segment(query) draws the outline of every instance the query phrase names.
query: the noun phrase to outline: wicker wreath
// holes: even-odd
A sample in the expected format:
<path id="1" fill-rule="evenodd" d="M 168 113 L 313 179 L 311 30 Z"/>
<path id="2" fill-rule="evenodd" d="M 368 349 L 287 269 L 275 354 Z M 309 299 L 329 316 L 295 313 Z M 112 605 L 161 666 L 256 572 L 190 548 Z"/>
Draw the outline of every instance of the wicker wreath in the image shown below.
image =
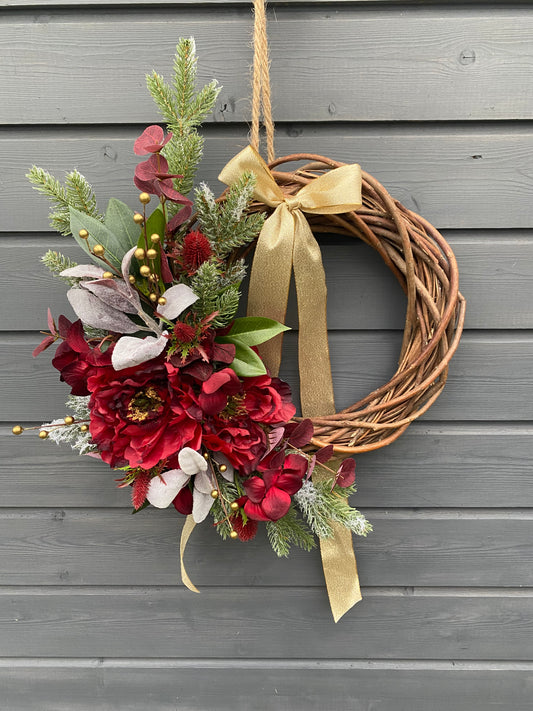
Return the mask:
<path id="1" fill-rule="evenodd" d="M 435 227 L 391 197 L 385 188 L 372 175 L 362 172 L 363 206 L 359 210 L 341 215 L 306 215 L 314 233 L 336 233 L 359 238 L 376 250 L 396 277 L 407 297 L 407 308 L 402 346 L 397 371 L 389 381 L 353 405 L 336 414 L 311 418 L 315 429 L 314 445 L 319 448 L 332 444 L 336 453 L 347 455 L 379 449 L 397 439 L 414 420 L 427 411 L 440 394 L 446 382 L 449 363 L 458 345 L 464 324 L 465 300 L 458 288 L 458 269 L 453 251 Z M 274 178 L 287 194 L 294 194 L 303 186 L 328 170 L 340 167 L 345 164 L 319 155 L 300 153 L 279 158 L 268 165 Z M 292 172 L 280 171 L 279 166 L 296 161 L 309 161 L 305 166 Z M 257 202 L 252 209 L 260 211 L 271 211 L 270 207 Z"/>

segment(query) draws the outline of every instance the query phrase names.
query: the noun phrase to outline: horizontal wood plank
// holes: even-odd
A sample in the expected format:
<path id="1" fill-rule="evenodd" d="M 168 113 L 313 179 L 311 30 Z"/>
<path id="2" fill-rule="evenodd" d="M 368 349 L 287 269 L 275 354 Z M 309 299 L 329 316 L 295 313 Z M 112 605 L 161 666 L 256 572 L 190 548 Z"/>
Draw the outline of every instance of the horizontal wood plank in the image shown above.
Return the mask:
<path id="1" fill-rule="evenodd" d="M 358 8 L 309 8 L 277 6 L 270 25 L 271 69 L 275 118 L 279 121 L 420 120 L 530 119 L 533 107 L 529 78 L 533 56 L 530 38 L 533 27 L 533 15 L 526 10 L 493 10 L 481 13 L 454 7 L 449 10 L 404 12 L 401 8 L 358 12 Z M 5 15 L 0 26 L 0 45 L 3 49 L 3 89 L 11 99 L 1 106 L 0 121 L 5 124 L 48 123 L 109 123 L 154 122 L 157 114 L 143 87 L 144 74 L 154 68 L 169 76 L 174 47 L 179 36 L 195 36 L 199 48 L 201 80 L 217 77 L 224 87 L 212 121 L 249 121 L 252 16 L 247 6 L 205 10 L 187 6 L 169 13 L 168 8 L 110 12 L 98 16 L 48 13 L 29 18 Z"/>
<path id="2" fill-rule="evenodd" d="M 306 667 L 292 667 L 290 661 L 282 660 L 288 668 L 273 667 L 264 659 L 258 668 L 247 666 L 211 667 L 205 661 L 200 668 L 174 666 L 163 668 L 137 662 L 134 666 L 110 667 L 100 660 L 89 667 L 20 666 L 10 669 L 0 669 L 0 680 L 4 702 L 11 711 L 57 711 L 64 708 L 70 711 L 109 711 L 116 709 L 146 711 L 147 704 L 158 711 L 179 711 L 204 711 L 215 708 L 219 711 L 249 711 L 252 700 L 254 709 L 261 711 L 274 708 L 279 711 L 344 711 L 348 708 L 358 711 L 484 711 L 531 711 L 532 670 L 510 670 L 497 664 L 484 670 L 463 668 L 435 670 L 418 665 L 416 669 L 385 667 L 376 660 L 365 669 L 355 663 L 342 669 L 328 668 L 327 662 L 310 664 Z"/>
<path id="3" fill-rule="evenodd" d="M 460 288 L 468 303 L 465 327 L 470 329 L 533 328 L 533 234 L 508 231 L 486 235 L 475 230 L 471 233 L 450 231 L 444 234 L 456 256 L 460 271 Z M 328 326 L 330 330 L 345 329 L 399 329 L 404 327 L 406 300 L 395 279 L 376 253 L 361 241 L 336 237 L 320 239 L 328 286 Z M 50 307 L 54 315 L 72 314 L 66 295 L 67 287 L 64 282 L 51 276 L 39 260 L 42 254 L 49 249 L 58 251 L 81 263 L 88 260 L 72 239 L 43 234 L 39 237 L 22 236 L 0 239 L 2 254 L 0 277 L 3 287 L 3 312 L 0 326 L 2 330 L 39 330 L 46 326 L 46 306 Z M 294 294 L 291 290 L 286 322 L 292 329 L 298 325 Z M 24 283 L 24 311 L 20 311 L 21 283 Z"/>
<path id="4" fill-rule="evenodd" d="M 359 128 L 353 124 L 345 127 L 305 124 L 280 128 L 276 142 L 277 154 L 281 156 L 301 152 L 319 153 L 344 162 L 357 162 L 382 183 L 394 197 L 441 229 L 492 229 L 531 228 L 533 221 L 533 204 L 530 198 L 533 188 L 533 131 L 528 126 L 494 130 L 419 125 L 400 127 Z M 134 169 L 138 161 L 132 150 L 134 140 L 141 129 L 102 129 L 92 132 L 45 130 L 42 134 L 28 133 L 22 141 L 16 132 L 10 131 L 0 134 L 0 148 L 3 158 L 2 190 L 0 194 L 0 210 L 3 215 L 2 232 L 47 231 L 48 200 L 34 192 L 25 176 L 33 163 L 61 178 L 75 166 L 94 187 L 103 208 L 110 197 L 116 197 L 137 208 L 137 192 L 132 182 Z M 224 187 L 216 179 L 224 164 L 247 143 L 245 127 L 217 126 L 206 130 L 205 156 L 197 177 L 208 182 L 218 195 Z"/>
<path id="5" fill-rule="evenodd" d="M 178 538 L 184 519 L 173 510 L 162 511 L 152 509 L 133 516 L 126 510 L 7 510 L 0 514 L 0 558 L 3 585 L 178 585 Z M 354 542 L 361 582 L 367 586 L 533 586 L 533 551 L 530 545 L 533 516 L 531 512 L 462 512 L 454 510 L 444 513 L 432 510 L 390 512 L 370 509 L 366 514 L 376 529 L 365 538 L 355 537 Z M 293 550 L 288 559 L 278 559 L 269 546 L 264 530 L 250 543 L 223 542 L 212 528 L 210 520 L 195 530 L 186 552 L 187 571 L 196 585 L 203 589 L 213 586 L 319 586 L 324 583 L 319 553 Z"/>
<path id="6" fill-rule="evenodd" d="M 187 657 L 224 658 L 300 658 L 310 652 L 324 659 L 383 658 L 392 659 L 523 660 L 530 654 L 533 598 L 529 592 L 522 591 L 472 596 L 469 592 L 411 591 L 404 594 L 398 591 L 363 590 L 364 599 L 336 625 L 332 621 L 325 588 L 245 589 L 219 587 L 196 595 L 187 590 L 154 587 L 129 589 L 81 589 L 61 588 L 48 591 L 6 588 L 2 590 L 0 625 L 0 653 L 4 656 L 78 657 L 82 652 L 84 656 L 117 656 L 134 658 Z"/>
<path id="7" fill-rule="evenodd" d="M 531 368 L 533 340 L 529 332 L 471 332 L 464 333 L 460 346 L 451 363 L 448 381 L 444 391 L 426 417 L 435 420 L 465 420 L 510 421 L 531 420 L 533 412 L 533 374 Z M 4 380 L 3 394 L 4 414 L 11 421 L 49 421 L 64 414 L 64 403 L 70 389 L 58 381 L 58 374 L 50 365 L 49 351 L 35 359 L 30 354 L 41 338 L 38 334 L 8 333 L 0 338 L 0 365 Z M 357 332 L 332 332 L 329 337 L 337 405 L 339 409 L 349 406 L 389 380 L 395 371 L 403 333 L 399 331 L 383 332 L 361 331 Z M 286 337 L 281 376 L 291 384 L 294 400 L 298 400 L 296 334 L 291 332 Z"/>
<path id="8" fill-rule="evenodd" d="M 442 424 L 429 425 L 419 422 L 412 425 L 406 433 L 390 446 L 356 457 L 358 492 L 354 502 L 362 509 L 369 507 L 447 507 L 468 508 L 533 507 L 533 479 L 530 475 L 533 431 L 530 427 L 490 425 L 486 427 Z M 108 466 L 89 457 L 80 457 L 68 447 L 59 447 L 49 441 L 43 442 L 30 432 L 20 439 L 4 431 L 0 435 L 0 489 L 2 493 L 0 507 L 51 507 L 59 509 L 74 507 L 130 507 L 128 491 L 116 488 L 116 476 Z"/>

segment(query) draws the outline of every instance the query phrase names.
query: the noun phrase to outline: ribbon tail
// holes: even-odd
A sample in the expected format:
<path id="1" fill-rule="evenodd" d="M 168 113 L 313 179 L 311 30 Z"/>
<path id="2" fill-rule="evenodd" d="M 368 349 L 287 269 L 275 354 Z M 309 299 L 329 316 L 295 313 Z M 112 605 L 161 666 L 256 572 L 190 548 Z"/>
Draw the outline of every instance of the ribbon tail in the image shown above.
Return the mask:
<path id="1" fill-rule="evenodd" d="M 180 543 L 180 558 L 181 576 L 183 584 L 190 590 L 196 593 L 201 593 L 191 581 L 186 571 L 184 561 L 184 555 L 187 543 L 196 525 L 191 514 L 186 519 L 182 529 Z"/>
<path id="2" fill-rule="evenodd" d="M 266 221 L 259 236 L 251 269 L 247 312 L 249 316 L 262 316 L 284 323 L 287 306 L 293 259 L 294 227 L 293 217 L 284 205 L 280 205 Z M 261 357 L 272 376 L 277 377 L 280 368 L 282 351 L 282 334 L 262 344 L 258 348 Z"/>
<path id="3" fill-rule="evenodd" d="M 297 295 L 299 328 L 298 341 L 298 354 L 300 378 L 300 398 L 303 417 L 323 416 L 336 413 L 328 340 L 327 317 L 327 287 L 320 249 L 305 217 L 300 211 L 294 211 L 295 227 L 293 265 Z"/>
<path id="4" fill-rule="evenodd" d="M 351 531 L 337 522 L 330 522 L 334 532 L 332 537 L 320 540 L 320 546 L 324 575 L 331 609 L 335 623 L 358 602 L 362 599 Z"/>
<path id="5" fill-rule="evenodd" d="M 330 538 L 320 538 L 320 547 L 323 570 L 331 609 L 335 623 L 362 598 L 351 531 L 338 522 L 328 521 L 334 533 Z M 313 481 L 316 483 L 329 478 L 328 473 L 317 465 L 313 474 Z M 343 460 L 335 459 L 328 462 L 328 467 L 337 470 Z"/>

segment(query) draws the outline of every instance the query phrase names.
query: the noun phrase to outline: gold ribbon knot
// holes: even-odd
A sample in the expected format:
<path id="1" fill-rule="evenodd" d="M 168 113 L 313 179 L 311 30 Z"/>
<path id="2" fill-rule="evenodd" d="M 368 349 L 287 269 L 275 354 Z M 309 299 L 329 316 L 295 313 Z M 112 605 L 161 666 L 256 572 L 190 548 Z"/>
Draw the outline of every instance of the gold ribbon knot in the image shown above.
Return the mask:
<path id="1" fill-rule="evenodd" d="M 310 417 L 335 413 L 335 409 L 327 333 L 327 289 L 320 249 L 304 214 L 342 214 L 361 207 L 361 170 L 358 164 L 347 165 L 331 170 L 308 183 L 295 195 L 285 195 L 275 181 L 266 163 L 253 147 L 248 146 L 230 161 L 221 172 L 218 179 L 230 186 L 248 171 L 256 176 L 254 195 L 256 199 L 275 209 L 266 221 L 258 239 L 250 277 L 248 304 L 248 315 L 272 318 L 283 323 L 285 319 L 291 275 L 294 271 L 298 305 L 299 328 L 298 349 L 300 380 L 300 398 L 303 417 Z M 272 375 L 278 376 L 281 361 L 282 335 L 260 346 L 260 354 Z"/>

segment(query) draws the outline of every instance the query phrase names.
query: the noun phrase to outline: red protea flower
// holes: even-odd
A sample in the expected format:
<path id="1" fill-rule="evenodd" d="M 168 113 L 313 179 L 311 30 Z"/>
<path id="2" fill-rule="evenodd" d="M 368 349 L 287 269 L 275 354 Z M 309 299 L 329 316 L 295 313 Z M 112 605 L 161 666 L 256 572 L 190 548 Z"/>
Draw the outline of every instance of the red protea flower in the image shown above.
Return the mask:
<path id="1" fill-rule="evenodd" d="M 258 527 L 257 521 L 249 519 L 244 523 L 243 519 L 239 513 L 230 518 L 230 522 L 233 528 L 237 533 L 240 540 L 243 541 L 248 541 L 253 539 L 257 533 Z"/>
<path id="2" fill-rule="evenodd" d="M 181 254 L 181 260 L 183 267 L 189 274 L 193 274 L 198 270 L 199 266 L 208 260 L 213 256 L 213 251 L 210 243 L 207 237 L 202 233 L 198 231 L 192 231 L 185 236 L 182 247 Z"/>
<path id="3" fill-rule="evenodd" d="M 132 486 L 132 504 L 135 510 L 140 509 L 145 502 L 149 485 L 150 485 L 151 477 L 147 472 L 141 472 L 136 477 Z"/>

